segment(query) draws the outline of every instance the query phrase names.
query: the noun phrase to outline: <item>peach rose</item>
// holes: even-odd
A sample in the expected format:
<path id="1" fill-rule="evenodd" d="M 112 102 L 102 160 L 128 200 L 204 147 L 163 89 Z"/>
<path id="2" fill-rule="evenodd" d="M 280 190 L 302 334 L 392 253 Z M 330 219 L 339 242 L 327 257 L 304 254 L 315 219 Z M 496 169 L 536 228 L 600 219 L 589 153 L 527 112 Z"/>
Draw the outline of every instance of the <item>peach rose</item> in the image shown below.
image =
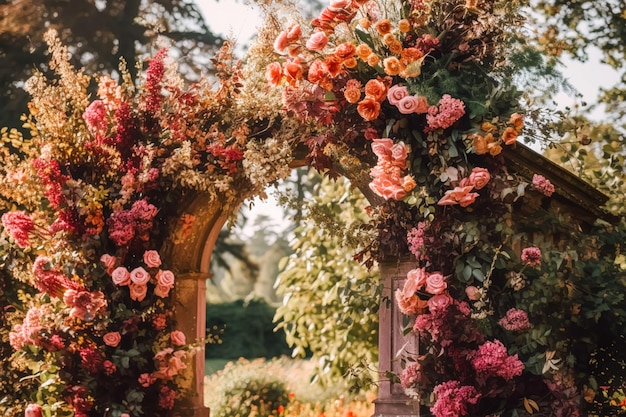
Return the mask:
<path id="1" fill-rule="evenodd" d="M 117 347 L 119 344 L 121 340 L 121 336 L 119 332 L 108 332 L 110 333 L 106 333 L 103 337 L 103 340 L 106 345 L 112 347 Z"/>
<path id="2" fill-rule="evenodd" d="M 273 62 L 268 65 L 266 69 L 265 77 L 269 84 L 276 86 L 280 84 L 283 74 L 282 66 L 277 62 Z"/>
<path id="3" fill-rule="evenodd" d="M 423 288 L 426 283 L 427 274 L 423 268 L 417 268 L 410 270 L 407 274 L 407 280 L 404 286 L 403 293 L 406 296 L 410 294 L 404 290 L 408 290 L 412 294 Z"/>
<path id="4" fill-rule="evenodd" d="M 318 31 L 313 33 L 306 43 L 306 48 L 313 51 L 320 51 L 326 46 L 328 42 L 328 38 L 326 34 L 322 31 Z"/>
<path id="5" fill-rule="evenodd" d="M 380 58 L 377 54 L 373 53 L 371 53 L 367 58 L 366 60 L 368 64 L 369 65 L 373 67 L 377 66 L 380 62 Z"/>
<path id="6" fill-rule="evenodd" d="M 170 337 L 173 345 L 178 346 L 184 346 L 186 342 L 186 338 L 184 333 L 182 331 L 176 330 L 171 332 Z"/>
<path id="7" fill-rule="evenodd" d="M 167 298 L 172 287 L 159 285 L 157 284 L 154 290 L 154 295 L 159 297 L 162 298 Z"/>
<path id="8" fill-rule="evenodd" d="M 144 300 L 147 294 L 147 285 L 146 285 L 131 283 L 129 286 L 131 299 L 140 302 Z"/>
<path id="9" fill-rule="evenodd" d="M 427 99 L 423 96 L 416 96 L 417 102 L 417 107 L 415 111 L 415 113 L 419 114 L 423 114 L 428 112 L 429 106 Z"/>
<path id="10" fill-rule="evenodd" d="M 103 254 L 100 258 L 100 260 L 104 266 L 107 270 L 108 273 L 113 270 L 114 265 L 115 267 L 116 261 L 116 257 L 108 254 Z"/>
<path id="11" fill-rule="evenodd" d="M 394 54 L 400 55 L 402 53 L 403 47 L 401 42 L 397 40 L 395 40 L 389 44 L 388 47 L 389 51 Z"/>
<path id="12" fill-rule="evenodd" d="M 369 29 L 371 26 L 371 20 L 365 17 L 364 17 L 359 20 L 359 24 L 362 28 L 367 29 Z"/>
<path id="13" fill-rule="evenodd" d="M 398 22 L 398 30 L 399 28 L 400 32 L 405 33 L 409 32 L 411 28 L 410 22 L 406 19 L 403 19 Z"/>
<path id="14" fill-rule="evenodd" d="M 480 291 L 477 287 L 473 286 L 467 286 L 465 290 L 466 294 L 470 300 L 475 301 L 480 300 L 481 296 L 481 292 Z"/>
<path id="15" fill-rule="evenodd" d="M 130 278 L 132 282 L 133 283 L 139 285 L 145 285 L 149 282 L 150 278 L 150 274 L 143 268 L 141 267 L 137 267 L 130 272 Z"/>
<path id="16" fill-rule="evenodd" d="M 490 174 L 488 170 L 484 168 L 476 167 L 472 169 L 472 171 L 468 179 L 469 181 L 469 185 L 471 185 L 477 190 L 484 188 L 490 179 Z"/>
<path id="17" fill-rule="evenodd" d="M 395 296 L 398 307 L 403 314 L 408 315 L 414 315 L 418 313 L 427 306 L 427 301 L 420 299 L 417 295 L 413 295 L 409 297 L 405 297 L 400 289 L 396 289 Z"/>
<path id="18" fill-rule="evenodd" d="M 518 135 L 518 132 L 512 127 L 507 127 L 503 133 L 502 138 L 505 144 L 507 145 L 511 145 L 515 143 L 517 139 Z"/>
<path id="19" fill-rule="evenodd" d="M 152 268 L 156 268 L 160 266 L 161 264 L 161 260 L 159 254 L 156 250 L 149 250 L 144 252 L 143 257 L 144 262 L 148 267 Z"/>
<path id="20" fill-rule="evenodd" d="M 342 61 L 340 58 L 331 55 L 325 58 L 324 63 L 327 69 L 328 73 L 331 77 L 335 77 L 341 73 L 342 69 Z"/>
<path id="21" fill-rule="evenodd" d="M 371 148 L 373 153 L 380 158 L 387 158 L 391 156 L 391 150 L 394 145 L 393 139 L 388 138 L 380 138 L 372 140 Z"/>
<path id="22" fill-rule="evenodd" d="M 402 183 L 402 187 L 406 193 L 408 193 L 412 191 L 416 186 L 416 182 L 412 175 L 405 175 L 407 176 L 403 177 Z"/>
<path id="23" fill-rule="evenodd" d="M 426 279 L 426 287 L 425 289 L 428 293 L 436 295 L 443 293 L 447 287 L 447 282 L 446 284 L 445 279 L 442 274 L 438 273 L 431 273 Z"/>
<path id="24" fill-rule="evenodd" d="M 490 122 L 483 122 L 481 125 L 481 130 L 482 130 L 487 133 L 494 133 L 497 131 L 497 127 L 493 124 Z"/>
<path id="25" fill-rule="evenodd" d="M 460 198 L 459 201 L 459 205 L 462 207 L 467 207 L 475 202 L 475 199 L 480 195 L 477 193 L 468 193 Z"/>
<path id="26" fill-rule="evenodd" d="M 489 153 L 492 156 L 496 156 L 500 154 L 502 150 L 502 149 L 501 145 L 497 143 L 490 143 L 487 145 Z"/>
<path id="27" fill-rule="evenodd" d="M 329 72 L 324 62 L 318 59 L 316 59 L 310 64 L 307 76 L 308 81 L 312 83 L 316 84 Z"/>
<path id="28" fill-rule="evenodd" d="M 131 280 L 129 271 L 124 267 L 120 266 L 113 270 L 111 276 L 113 283 L 119 286 L 125 286 L 130 284 Z"/>
<path id="29" fill-rule="evenodd" d="M 300 81 L 303 77 L 303 68 L 298 62 L 292 61 L 290 62 L 285 62 L 283 68 L 283 72 L 285 76 L 286 81 L 292 86 L 296 85 L 298 81 Z"/>
<path id="30" fill-rule="evenodd" d="M 514 129 L 518 132 L 522 129 L 523 125 L 523 117 L 521 114 L 517 113 L 513 113 L 510 117 L 509 123 L 513 126 Z"/>
<path id="31" fill-rule="evenodd" d="M 344 96 L 346 100 L 347 101 L 352 104 L 356 103 L 360 100 L 361 96 L 361 92 L 360 88 L 354 87 L 347 87 L 344 92 Z"/>
<path id="32" fill-rule="evenodd" d="M 390 149 L 391 157 L 392 155 L 394 165 L 402 168 L 406 168 L 406 161 L 408 153 L 409 148 L 404 142 L 400 141 L 400 142 L 393 144 Z"/>
<path id="33" fill-rule="evenodd" d="M 344 67 L 349 69 L 356 68 L 358 64 L 358 63 L 356 59 L 357 58 L 352 57 L 348 58 L 343 61 L 343 65 Z"/>
<path id="34" fill-rule="evenodd" d="M 370 189 L 380 196 L 388 200 L 392 199 L 395 200 L 401 200 L 406 197 L 407 193 L 403 187 L 399 183 L 388 176 L 382 176 L 374 179 L 369 185 Z"/>
<path id="35" fill-rule="evenodd" d="M 400 101 L 401 100 L 409 95 L 409 91 L 408 91 L 407 87 L 401 84 L 395 84 L 389 88 L 387 94 L 387 98 L 390 104 L 397 106 Z"/>
<path id="36" fill-rule="evenodd" d="M 438 201 L 437 205 L 452 205 L 459 204 L 460 200 L 464 197 L 474 188 L 470 185 L 466 186 L 460 187 L 455 187 L 455 189 L 446 191 L 445 195 Z"/>
<path id="37" fill-rule="evenodd" d="M 157 284 L 163 286 L 168 287 L 170 288 L 174 286 L 175 278 L 175 277 L 172 271 L 168 270 L 159 270 L 156 276 Z"/>
<path id="38" fill-rule="evenodd" d="M 379 116 L 380 112 L 380 103 L 376 99 L 372 97 L 367 96 L 361 101 L 360 101 L 357 107 L 357 110 L 359 114 L 364 120 L 369 121 L 375 120 Z"/>

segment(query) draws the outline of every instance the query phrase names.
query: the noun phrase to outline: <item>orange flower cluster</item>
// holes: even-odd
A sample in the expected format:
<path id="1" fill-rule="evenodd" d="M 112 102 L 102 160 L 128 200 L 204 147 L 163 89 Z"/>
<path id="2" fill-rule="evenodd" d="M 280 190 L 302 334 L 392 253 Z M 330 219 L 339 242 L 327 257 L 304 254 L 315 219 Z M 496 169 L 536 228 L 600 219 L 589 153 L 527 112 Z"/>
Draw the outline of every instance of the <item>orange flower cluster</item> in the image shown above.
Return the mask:
<path id="1" fill-rule="evenodd" d="M 472 142 L 476 154 L 484 154 L 488 153 L 493 156 L 500 154 L 502 150 L 501 144 L 510 145 L 515 144 L 523 126 L 523 116 L 517 113 L 511 115 L 507 125 L 502 133 L 498 136 L 498 127 L 492 123 L 488 122 L 482 122 L 481 129 L 485 134 L 473 134 L 468 137 Z M 500 137 L 498 140 L 496 136 Z"/>

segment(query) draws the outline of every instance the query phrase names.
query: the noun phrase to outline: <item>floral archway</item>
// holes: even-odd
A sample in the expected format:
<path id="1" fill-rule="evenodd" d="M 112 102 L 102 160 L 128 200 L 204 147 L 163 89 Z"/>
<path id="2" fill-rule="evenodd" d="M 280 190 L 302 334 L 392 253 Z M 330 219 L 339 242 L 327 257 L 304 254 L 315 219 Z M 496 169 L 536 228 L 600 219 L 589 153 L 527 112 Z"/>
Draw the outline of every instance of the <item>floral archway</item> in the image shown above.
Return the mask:
<path id="1" fill-rule="evenodd" d="M 199 382 L 190 358 L 203 336 L 199 297 L 215 235 L 245 198 L 263 193 L 264 186 L 287 175 L 296 150 L 306 149 L 306 163 L 329 175 L 345 174 L 368 194 L 380 239 L 357 256 L 367 264 L 402 262 L 399 287 L 389 295 L 406 318 L 406 330 L 420 336 L 420 348 L 395 352 L 403 365 L 396 376 L 403 392 L 436 415 L 606 415 L 617 410 L 624 389 L 617 343 L 624 334 L 624 227 L 597 207 L 580 219 L 568 207 L 572 195 L 561 182 L 511 164 L 505 155 L 523 151 L 519 135 L 537 139 L 543 134 L 531 111 L 525 118 L 523 95 L 515 81 L 529 51 L 524 42 L 520 3 L 485 1 L 402 1 L 334 0 L 310 25 L 300 21 L 283 25 L 276 14 L 262 30 L 245 67 L 233 60 L 227 44 L 215 58 L 217 84 L 204 80 L 186 87 L 163 49 L 153 57 L 138 88 L 123 73 L 121 82 L 100 76 L 95 100 L 86 94 L 90 79 L 68 65 L 68 52 L 52 32 L 48 34 L 54 80 L 37 75 L 26 85 L 33 97 L 25 124 L 29 137 L 4 128 L 2 222 L 7 235 L 5 268 L 12 277 L 37 289 L 37 295 L 20 295 L 27 310 L 10 329 L 10 342 L 18 358 L 37 380 L 25 415 L 132 417 L 199 414 Z"/>

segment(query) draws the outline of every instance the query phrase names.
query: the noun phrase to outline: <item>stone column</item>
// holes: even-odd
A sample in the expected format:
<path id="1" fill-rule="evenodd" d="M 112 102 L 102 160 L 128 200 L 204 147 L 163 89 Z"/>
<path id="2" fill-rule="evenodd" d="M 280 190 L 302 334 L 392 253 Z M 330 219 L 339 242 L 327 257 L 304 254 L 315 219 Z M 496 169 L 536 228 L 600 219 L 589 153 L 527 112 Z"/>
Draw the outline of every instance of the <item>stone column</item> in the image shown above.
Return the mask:
<path id="1" fill-rule="evenodd" d="M 175 292 L 176 302 L 176 316 L 178 329 L 184 332 L 189 342 L 200 339 L 204 339 L 206 335 L 206 280 L 211 276 L 207 273 L 185 273 L 176 276 Z M 190 359 L 186 374 L 188 384 L 187 388 L 191 394 L 188 398 L 188 403 L 184 409 L 177 410 L 182 417 L 209 417 L 209 409 L 204 406 L 204 371 L 205 365 L 204 346 Z"/>
<path id="2" fill-rule="evenodd" d="M 402 369 L 398 352 L 402 350 L 414 354 L 418 352 L 418 340 L 414 334 L 403 335 L 405 317 L 399 310 L 395 302 L 395 292 L 397 288 L 402 288 L 408 272 L 416 266 L 414 261 L 404 261 L 393 260 L 380 263 L 380 274 L 384 286 L 379 314 L 379 384 L 378 397 L 375 401 L 375 417 L 412 417 L 421 416 L 418 406 L 410 401 L 410 398 L 405 395 L 403 389 L 399 383 L 395 383 L 385 376 L 389 371 L 399 375 Z"/>

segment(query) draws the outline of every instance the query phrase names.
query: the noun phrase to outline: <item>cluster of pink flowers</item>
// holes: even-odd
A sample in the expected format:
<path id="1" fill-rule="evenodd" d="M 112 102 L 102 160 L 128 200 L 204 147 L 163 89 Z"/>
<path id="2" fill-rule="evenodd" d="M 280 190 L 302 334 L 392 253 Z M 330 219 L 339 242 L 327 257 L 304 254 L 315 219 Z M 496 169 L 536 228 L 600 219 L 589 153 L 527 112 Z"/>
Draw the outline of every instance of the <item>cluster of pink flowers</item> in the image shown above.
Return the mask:
<path id="1" fill-rule="evenodd" d="M 489 171 L 485 168 L 475 167 L 467 178 L 464 178 L 460 181 L 458 186 L 451 190 L 446 191 L 445 195 L 438 201 L 437 205 L 454 205 L 458 204 L 462 207 L 466 207 L 474 203 L 479 194 L 472 191 L 481 189 L 486 186 L 490 179 Z"/>
<path id="2" fill-rule="evenodd" d="M 101 353 L 97 350 L 91 347 L 88 347 L 80 349 L 79 353 L 81 360 L 81 365 L 85 370 L 91 374 L 96 374 L 102 369 L 104 360 Z"/>
<path id="3" fill-rule="evenodd" d="M 438 385 L 434 389 L 434 393 L 436 397 L 436 401 L 430 410 L 436 417 L 454 417 L 470 415 L 471 410 L 471 406 L 476 404 L 482 395 L 473 386 L 463 385 L 457 380 L 450 380 Z"/>
<path id="4" fill-rule="evenodd" d="M 386 138 L 384 139 L 374 139 L 372 145 L 373 152 L 377 155 L 378 159 L 377 165 L 371 169 L 370 173 L 374 180 L 368 185 L 376 194 L 386 199 L 402 200 L 416 185 L 415 181 L 411 175 L 403 175 L 403 171 L 408 167 L 406 162 L 409 151 L 409 147 L 402 142 L 394 143 L 392 139 Z"/>
<path id="5" fill-rule="evenodd" d="M 494 377 L 500 377 L 507 381 L 512 379 L 516 376 L 521 375 L 524 368 L 523 364 L 518 358 L 517 354 L 509 356 L 506 347 L 498 340 L 484 342 L 476 352 L 472 360 L 472 366 L 475 369 L 480 380 L 485 381 L 489 378 Z"/>
<path id="6" fill-rule="evenodd" d="M 425 129 L 426 132 L 433 131 L 437 129 L 445 129 L 451 126 L 465 114 L 465 106 L 462 101 L 454 98 L 447 94 L 444 94 L 439 102 L 439 106 L 430 106 L 426 117 L 427 125 Z"/>
<path id="7" fill-rule="evenodd" d="M 176 396 L 176 392 L 168 387 L 164 385 L 160 387 L 159 396 L 159 407 L 160 407 L 166 410 L 170 410 L 174 408 L 174 405 Z"/>
<path id="8" fill-rule="evenodd" d="M 9 341 L 11 346 L 17 351 L 27 344 L 40 345 L 41 333 L 43 328 L 41 320 L 42 320 L 43 313 L 39 307 L 31 307 L 26 314 L 22 324 L 16 324 L 13 329 L 9 334 Z"/>
<path id="9" fill-rule="evenodd" d="M 37 158 L 31 163 L 37 172 L 37 174 L 45 186 L 45 195 L 53 208 L 58 209 L 67 201 L 63 191 L 67 181 L 71 179 L 70 177 L 61 173 L 60 167 L 58 161 L 54 160 L 48 160 L 41 158 Z"/>
<path id="10" fill-rule="evenodd" d="M 512 331 L 521 331 L 529 329 L 531 326 L 527 313 L 523 310 L 512 308 L 506 312 L 505 317 L 501 318 L 498 322 L 501 326 L 507 330 Z"/>
<path id="11" fill-rule="evenodd" d="M 148 234 L 152 227 L 154 218 L 158 211 L 154 205 L 150 204 L 144 199 L 134 202 L 130 210 L 123 210 L 114 212 L 107 220 L 107 225 L 109 228 L 109 238 L 114 241 L 117 246 L 122 247 L 127 246 L 135 237 L 146 241 L 149 237 Z"/>
<path id="12" fill-rule="evenodd" d="M 421 365 L 417 362 L 412 362 L 407 365 L 403 370 L 400 376 L 400 381 L 403 389 L 407 390 L 413 388 L 418 385 L 423 381 L 424 377 L 421 371 Z"/>
<path id="13" fill-rule="evenodd" d="M 427 273 L 424 268 L 417 268 L 408 272 L 406 280 L 402 289 L 397 289 L 395 295 L 399 308 L 403 314 L 410 315 L 416 314 L 430 303 L 437 306 L 449 298 L 445 293 L 447 286 L 445 278 L 439 272 Z M 430 297 L 428 301 L 424 300 L 418 295 L 418 291 L 423 291 L 435 297 Z M 433 298 L 436 301 L 432 302 Z"/>
<path id="14" fill-rule="evenodd" d="M 524 264 L 532 267 L 541 265 L 541 250 L 536 247 L 527 247 L 522 250 L 521 259 Z"/>
<path id="15" fill-rule="evenodd" d="M 145 90 L 146 94 L 144 101 L 146 111 L 153 113 L 157 112 L 160 108 L 163 99 L 161 82 L 162 82 L 165 71 L 164 61 L 167 56 L 167 50 L 164 48 L 157 52 L 157 54 L 150 60 L 146 74 Z"/>
<path id="16" fill-rule="evenodd" d="M 186 361 L 186 352 L 182 350 L 175 350 L 172 348 L 165 348 L 157 353 L 154 357 L 155 363 L 157 370 L 150 375 L 154 378 L 164 380 L 171 380 L 174 376 L 178 375 L 180 371 L 186 368 L 185 359 Z"/>
<path id="17" fill-rule="evenodd" d="M 388 89 L 387 98 L 390 104 L 395 105 L 399 112 L 406 115 L 415 113 L 416 114 L 423 114 L 428 112 L 429 106 L 425 97 L 421 96 L 411 95 L 408 90 L 407 87 L 401 84 L 395 84 Z"/>
<path id="18" fill-rule="evenodd" d="M 534 188 L 549 198 L 555 192 L 555 188 L 553 184 L 549 180 L 543 176 L 538 174 L 533 174 L 532 184 Z"/>
<path id="19" fill-rule="evenodd" d="M 107 132 L 108 125 L 107 114 L 107 109 L 105 103 L 101 100 L 95 100 L 84 110 L 83 117 L 90 131 L 97 140 L 103 140 Z"/>
<path id="20" fill-rule="evenodd" d="M 66 305 L 71 308 L 69 315 L 72 317 L 85 321 L 90 321 L 108 305 L 103 292 L 99 291 L 90 292 L 83 289 L 69 289 L 64 292 L 63 299 Z"/>
<path id="21" fill-rule="evenodd" d="M 116 263 L 115 257 L 106 254 L 101 257 L 101 261 L 110 275 L 114 284 L 118 286 L 129 286 L 131 300 L 142 302 L 147 296 L 149 282 L 154 282 L 154 295 L 161 298 L 166 298 L 173 287 L 175 282 L 175 277 L 172 271 L 159 269 L 161 265 L 161 260 L 157 251 L 153 250 L 144 251 L 143 260 L 148 269 L 157 271 L 153 279 L 151 275 L 147 270 L 140 266 L 130 271 L 124 266 L 115 267 Z"/>
<path id="22" fill-rule="evenodd" d="M 30 216 L 21 211 L 13 211 L 2 214 L 1 221 L 4 228 L 20 247 L 24 248 L 29 246 L 29 236 L 35 225 Z"/>
<path id="23" fill-rule="evenodd" d="M 79 285 L 72 281 L 61 272 L 54 268 L 51 264 L 51 259 L 45 256 L 40 255 L 34 260 L 32 269 L 35 280 L 35 285 L 39 291 L 48 294 L 53 297 L 62 298 L 66 289 L 72 289 L 77 290 L 81 289 Z"/>
<path id="24" fill-rule="evenodd" d="M 407 234 L 407 243 L 408 243 L 410 252 L 413 254 L 418 261 L 423 261 L 428 259 L 428 257 L 425 246 L 425 233 L 427 226 L 427 222 L 419 222 L 417 226 L 411 229 Z"/>

